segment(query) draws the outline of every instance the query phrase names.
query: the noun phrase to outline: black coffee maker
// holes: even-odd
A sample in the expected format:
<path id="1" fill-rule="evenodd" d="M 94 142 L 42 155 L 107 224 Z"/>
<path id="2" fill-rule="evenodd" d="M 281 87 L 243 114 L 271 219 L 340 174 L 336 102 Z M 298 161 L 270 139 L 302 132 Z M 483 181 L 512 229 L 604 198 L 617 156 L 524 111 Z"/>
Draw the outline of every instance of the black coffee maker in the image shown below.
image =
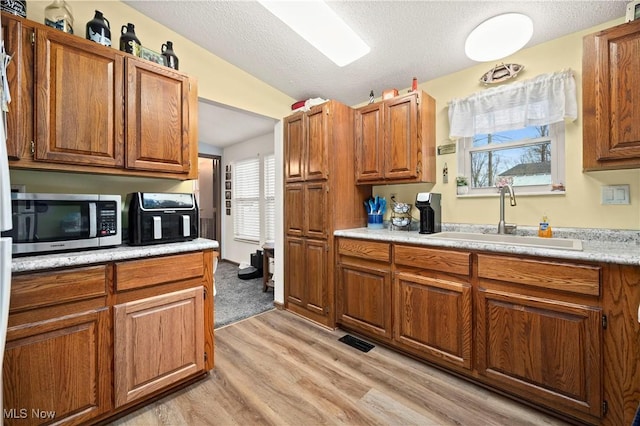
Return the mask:
<path id="1" fill-rule="evenodd" d="M 420 227 L 419 234 L 430 234 L 442 231 L 441 230 L 441 194 L 424 192 L 424 193 L 417 193 L 415 206 L 420 211 Z"/>

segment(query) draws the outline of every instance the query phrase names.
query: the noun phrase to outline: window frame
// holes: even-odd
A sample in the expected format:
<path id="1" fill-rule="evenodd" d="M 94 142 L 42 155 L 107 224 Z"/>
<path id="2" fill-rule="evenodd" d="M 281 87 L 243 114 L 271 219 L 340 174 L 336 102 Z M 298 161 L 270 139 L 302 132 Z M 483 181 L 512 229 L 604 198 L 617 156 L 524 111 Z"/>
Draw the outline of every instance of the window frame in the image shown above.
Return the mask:
<path id="1" fill-rule="evenodd" d="M 548 125 L 549 129 L 549 136 L 538 138 L 530 138 L 479 147 L 473 147 L 474 137 L 466 137 L 458 139 L 458 153 L 457 157 L 458 167 L 458 175 L 466 177 L 471 184 L 471 154 L 477 152 L 483 152 L 501 150 L 509 148 L 516 148 L 539 144 L 546 141 L 550 141 L 551 159 L 551 184 L 539 185 L 515 186 L 518 195 L 524 194 L 537 195 L 564 194 L 564 189 L 560 190 L 554 189 L 554 184 L 564 184 L 565 180 L 565 122 L 556 122 Z M 480 188 L 474 188 L 469 184 L 467 194 L 457 194 L 461 197 L 494 195 L 499 192 L 495 186 Z"/>
<path id="2" fill-rule="evenodd" d="M 275 241 L 275 195 L 276 191 L 275 154 L 269 154 L 264 156 L 262 161 L 263 171 L 262 178 L 263 176 L 263 205 L 264 213 L 262 214 L 263 220 L 264 230 L 262 233 L 265 241 Z M 273 187 L 272 194 L 269 194 L 269 187 L 270 183 Z M 269 171 L 273 172 L 273 176 L 268 176 Z M 272 163 L 271 167 L 267 167 L 268 163 Z M 271 209 L 271 216 L 269 213 L 269 209 Z"/>

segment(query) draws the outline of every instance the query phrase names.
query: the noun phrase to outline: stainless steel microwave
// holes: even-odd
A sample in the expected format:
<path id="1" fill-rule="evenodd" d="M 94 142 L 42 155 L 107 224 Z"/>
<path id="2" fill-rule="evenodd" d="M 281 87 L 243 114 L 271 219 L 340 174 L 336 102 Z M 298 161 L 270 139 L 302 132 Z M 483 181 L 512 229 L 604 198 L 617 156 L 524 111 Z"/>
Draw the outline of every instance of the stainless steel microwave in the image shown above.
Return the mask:
<path id="1" fill-rule="evenodd" d="M 69 250 L 78 250 L 119 245 L 122 241 L 121 222 L 121 195 L 65 194 L 22 193 L 12 193 L 12 213 L 13 229 L 2 234 L 13 238 L 12 251 L 14 255 Z"/>

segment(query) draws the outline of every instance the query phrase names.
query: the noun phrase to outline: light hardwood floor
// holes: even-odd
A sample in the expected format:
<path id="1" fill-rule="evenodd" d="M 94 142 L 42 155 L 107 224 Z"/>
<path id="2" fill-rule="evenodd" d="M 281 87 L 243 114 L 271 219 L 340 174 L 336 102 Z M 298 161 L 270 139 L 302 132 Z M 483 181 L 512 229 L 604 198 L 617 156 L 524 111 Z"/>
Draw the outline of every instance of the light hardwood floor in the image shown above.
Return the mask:
<path id="1" fill-rule="evenodd" d="M 285 311 L 274 310 L 215 331 L 215 368 L 209 377 L 114 422 L 118 426 L 185 425 L 316 425 L 321 424 L 378 425 L 566 425 L 561 421 L 378 345 L 366 354 L 338 341 L 346 332 L 340 330 L 328 331 Z"/>

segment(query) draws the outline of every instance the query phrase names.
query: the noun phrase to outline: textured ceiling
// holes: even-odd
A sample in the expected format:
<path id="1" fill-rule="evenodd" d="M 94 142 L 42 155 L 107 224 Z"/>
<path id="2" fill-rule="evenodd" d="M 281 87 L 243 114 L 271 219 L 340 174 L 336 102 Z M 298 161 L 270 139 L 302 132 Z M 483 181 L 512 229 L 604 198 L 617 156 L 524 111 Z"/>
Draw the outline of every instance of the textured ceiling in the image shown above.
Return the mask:
<path id="1" fill-rule="evenodd" d="M 384 88 L 408 88 L 414 75 L 420 83 L 476 65 L 464 55 L 464 40 L 472 29 L 488 18 L 505 12 L 521 12 L 531 17 L 534 24 L 534 35 L 528 47 L 624 16 L 627 0 L 593 1 L 378 1 L 328 1 L 329 5 L 358 33 L 371 48 L 371 53 L 342 69 L 314 49 L 255 1 L 176 1 L 130 0 L 125 2 L 145 15 L 166 26 L 220 57 L 295 99 L 307 99 L 311 97 L 331 98 L 352 105 L 366 101 L 372 88 L 378 97 Z"/>

